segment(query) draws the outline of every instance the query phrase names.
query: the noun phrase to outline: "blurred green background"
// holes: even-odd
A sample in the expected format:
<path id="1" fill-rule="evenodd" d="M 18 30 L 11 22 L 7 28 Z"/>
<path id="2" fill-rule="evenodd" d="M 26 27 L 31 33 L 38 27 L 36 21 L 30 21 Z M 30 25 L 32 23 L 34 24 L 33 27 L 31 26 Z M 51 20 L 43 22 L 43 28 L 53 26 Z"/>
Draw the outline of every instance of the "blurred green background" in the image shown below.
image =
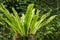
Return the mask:
<path id="1" fill-rule="evenodd" d="M 20 17 L 22 13 L 26 11 L 26 7 L 29 6 L 27 5 L 32 3 L 36 5 L 34 6 L 36 9 L 40 9 L 41 10 L 41 14 L 39 15 L 41 15 L 45 13 L 50 9 L 52 9 L 53 10 L 51 14 L 52 15 L 56 14 L 57 15 L 58 15 L 52 22 L 38 30 L 34 37 L 35 37 L 35 40 L 60 40 L 60 0 L 0 0 L 0 4 L 3 3 L 8 10 L 12 13 L 12 9 L 10 8 L 14 7 L 19 14 Z M 5 24 L 0 18 L 1 22 L 2 22 L 4 23 L 0 23 L 0 40 L 12 40 L 12 38 L 14 34 L 13 32 L 9 32 L 11 31 L 7 28 L 7 24 Z M 2 25 L 1 26 L 1 24 L 2 24 Z"/>

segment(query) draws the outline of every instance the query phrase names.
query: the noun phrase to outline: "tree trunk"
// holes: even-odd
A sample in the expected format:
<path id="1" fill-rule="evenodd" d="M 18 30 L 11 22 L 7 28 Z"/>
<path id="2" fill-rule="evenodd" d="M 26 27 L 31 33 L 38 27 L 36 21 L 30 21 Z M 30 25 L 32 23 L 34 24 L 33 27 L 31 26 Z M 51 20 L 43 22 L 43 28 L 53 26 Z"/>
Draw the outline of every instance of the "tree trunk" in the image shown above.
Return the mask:
<path id="1" fill-rule="evenodd" d="M 22 36 L 21 36 L 17 33 L 15 33 L 13 37 L 13 40 L 22 40 L 23 39 Z"/>
<path id="2" fill-rule="evenodd" d="M 13 40 L 34 40 L 34 36 L 31 34 L 28 35 L 28 37 L 23 37 L 21 36 L 17 33 L 15 33 L 13 37 Z"/>
<path id="3" fill-rule="evenodd" d="M 28 40 L 34 40 L 34 36 L 31 34 L 28 35 Z"/>
<path id="4" fill-rule="evenodd" d="M 26 36 L 25 37 L 24 35 L 23 40 L 28 40 Z"/>

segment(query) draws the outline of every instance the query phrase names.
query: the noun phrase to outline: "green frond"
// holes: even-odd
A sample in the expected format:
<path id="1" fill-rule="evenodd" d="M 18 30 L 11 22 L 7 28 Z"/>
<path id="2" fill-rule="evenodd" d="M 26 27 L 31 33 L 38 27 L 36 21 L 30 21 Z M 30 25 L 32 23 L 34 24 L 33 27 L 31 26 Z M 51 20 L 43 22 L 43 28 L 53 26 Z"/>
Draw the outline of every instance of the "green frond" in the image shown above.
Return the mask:
<path id="1" fill-rule="evenodd" d="M 52 10 L 51 10 L 45 14 L 42 15 L 41 18 L 39 19 L 39 12 L 40 12 L 40 10 L 37 10 L 36 12 L 34 8 L 34 4 L 29 4 L 27 8 L 26 14 L 22 14 L 22 16 L 20 17 L 17 12 L 14 8 L 12 8 L 13 14 L 11 14 L 5 7 L 3 4 L 0 5 L 0 10 L 2 12 L 2 14 L 4 14 L 6 17 L 4 17 L 0 14 L 0 18 L 5 21 L 8 25 L 10 25 L 10 28 L 13 32 L 18 32 L 21 36 L 28 36 L 29 33 L 31 33 L 31 34 L 35 34 L 38 29 L 48 24 L 50 22 L 56 17 L 56 15 L 52 16 L 50 18 L 46 19 L 50 14 Z M 31 31 L 29 32 L 29 31 Z M 46 19 L 46 20 L 45 19 Z"/>
<path id="2" fill-rule="evenodd" d="M 36 25 L 34 31 L 33 29 L 33 34 L 35 34 L 38 29 L 46 25 L 52 21 L 57 15 L 53 15 L 55 16 L 52 16 L 45 21 L 43 21 L 42 23 L 38 22 L 41 24 L 37 25 L 39 24 Z"/>
<path id="3" fill-rule="evenodd" d="M 51 10 L 47 13 L 41 16 L 40 20 L 36 22 L 35 26 L 39 26 L 42 22 L 44 22 L 45 19 L 50 15 L 52 10 L 50 9 Z"/>
<path id="4" fill-rule="evenodd" d="M 45 20 L 48 16 L 50 16 L 52 9 L 50 9 L 50 11 L 45 14 L 43 14 L 41 18 L 40 17 L 41 22 Z M 38 22 L 39 22 L 39 21 L 38 20 Z"/>
<path id="5" fill-rule="evenodd" d="M 22 13 L 21 21 L 24 25 L 25 19 L 25 15 L 23 14 Z"/>
<path id="6" fill-rule="evenodd" d="M 27 26 L 31 26 L 30 25 L 32 18 L 32 12 L 34 5 L 35 4 L 30 4 L 27 8 L 27 10 L 25 16 L 25 22 Z"/>
<path id="7" fill-rule="evenodd" d="M 52 16 L 42 23 L 41 22 L 41 26 L 44 26 L 52 21 L 57 15 L 54 15 Z"/>
<path id="8" fill-rule="evenodd" d="M 35 4 L 30 4 L 29 6 L 28 4 L 27 10 L 25 16 L 25 22 L 26 34 L 28 34 L 28 29 L 29 31 L 30 24 L 32 20 L 33 15 L 32 17 L 33 13 L 32 12 L 34 5 Z"/>
<path id="9" fill-rule="evenodd" d="M 30 32 L 31 30 L 31 34 L 35 28 L 34 26 L 37 21 L 39 17 L 39 14 L 40 10 L 37 10 L 36 14 L 34 16 L 32 21 L 31 21 Z"/>

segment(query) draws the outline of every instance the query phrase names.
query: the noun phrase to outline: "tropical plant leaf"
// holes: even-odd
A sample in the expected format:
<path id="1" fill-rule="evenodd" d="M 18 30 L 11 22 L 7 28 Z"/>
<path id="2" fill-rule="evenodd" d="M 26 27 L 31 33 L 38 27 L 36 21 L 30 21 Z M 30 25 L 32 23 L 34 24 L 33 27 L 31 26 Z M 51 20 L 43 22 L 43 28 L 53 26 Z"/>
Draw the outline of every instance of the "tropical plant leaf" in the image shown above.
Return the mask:
<path id="1" fill-rule="evenodd" d="M 53 20 L 56 16 L 57 15 L 54 15 L 49 18 L 46 17 L 49 17 L 52 10 L 51 10 L 45 14 L 42 15 L 40 19 L 39 18 L 39 14 L 40 10 L 37 10 L 37 13 L 34 8 L 34 4 L 29 4 L 27 8 L 26 14 L 22 14 L 22 16 L 20 17 L 17 12 L 13 7 L 12 9 L 13 13 L 11 13 L 7 10 L 3 4 L 0 5 L 0 10 L 2 13 L 3 14 L 7 17 L 3 17 L 0 13 L 0 18 L 5 21 L 9 26 L 10 24 L 10 28 L 13 32 L 17 32 L 22 36 L 28 36 L 29 32 L 31 34 L 35 34 L 38 29 L 46 25 Z M 46 19 L 46 20 L 45 21 L 45 19 Z"/>
<path id="2" fill-rule="evenodd" d="M 45 21 L 44 20 L 41 24 L 39 21 L 39 24 L 36 24 L 34 30 L 33 29 L 34 34 L 33 32 L 34 35 L 38 29 L 46 25 L 52 21 L 57 15 L 54 15 L 52 16 Z"/>
<path id="3" fill-rule="evenodd" d="M 32 12 L 34 5 L 35 4 L 30 4 L 27 8 L 27 10 L 25 16 L 25 22 L 26 34 L 28 33 L 30 25 L 32 18 L 33 13 Z"/>

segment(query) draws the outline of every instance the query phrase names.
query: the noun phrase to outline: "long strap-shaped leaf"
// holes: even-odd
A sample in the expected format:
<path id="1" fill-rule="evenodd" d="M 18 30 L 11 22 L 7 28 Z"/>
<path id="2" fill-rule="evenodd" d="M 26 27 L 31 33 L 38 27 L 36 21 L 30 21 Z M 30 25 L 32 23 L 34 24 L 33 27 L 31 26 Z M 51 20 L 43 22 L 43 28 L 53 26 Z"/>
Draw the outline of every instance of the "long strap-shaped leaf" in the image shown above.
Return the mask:
<path id="1" fill-rule="evenodd" d="M 16 17 L 13 16 L 18 25 L 18 29 L 19 27 L 20 29 L 23 33 L 24 35 L 24 27 L 21 21 L 21 16 L 19 19 L 18 13 L 14 10 L 16 9 L 12 8 L 13 12 L 15 16 Z"/>
<path id="2" fill-rule="evenodd" d="M 27 10 L 25 16 L 25 22 L 26 34 L 27 34 L 29 29 L 32 18 L 32 9 L 33 11 L 34 4 L 30 4 L 27 8 Z"/>
<path id="3" fill-rule="evenodd" d="M 31 34 L 35 28 L 34 26 L 37 21 L 39 17 L 39 14 L 40 10 L 37 10 L 36 14 L 34 15 L 33 20 L 32 19 L 30 26 L 31 24 L 30 28 Z"/>
<path id="4" fill-rule="evenodd" d="M 35 34 L 38 29 L 44 26 L 50 22 L 56 17 L 56 15 L 51 16 L 50 18 L 47 19 L 46 18 L 49 16 L 52 10 L 49 11 L 49 12 L 41 16 L 41 17 L 39 21 L 37 21 L 39 17 L 39 12 L 40 12 L 40 10 L 37 10 L 36 14 L 34 14 L 35 13 L 35 9 L 32 8 L 34 7 L 34 4 L 31 4 L 27 7 L 27 10 L 25 15 L 23 14 L 23 16 L 21 17 L 18 16 L 18 14 L 14 8 L 11 9 L 13 10 L 13 14 L 10 13 L 4 6 L 3 3 L 2 5 L 0 5 L 0 11 L 3 12 L 3 13 L 6 16 L 6 18 L 3 17 L 1 17 L 5 22 L 8 23 L 8 25 L 10 25 L 11 26 L 11 28 L 14 32 L 18 32 L 22 36 L 24 35 L 24 36 L 28 36 L 28 33 Z M 31 31 L 29 32 L 29 31 Z M 46 20 L 45 19 L 46 19 Z"/>
<path id="5" fill-rule="evenodd" d="M 15 22 L 16 20 L 16 26 L 17 24 L 16 28 L 17 28 L 21 31 L 19 32 L 23 32 L 21 33 L 24 34 L 23 29 L 23 27 L 21 27 L 19 22 L 15 16 L 13 14 L 12 17 L 13 15 Z"/>
<path id="6" fill-rule="evenodd" d="M 45 21 L 44 21 L 39 25 L 38 26 L 36 25 L 34 30 L 33 33 L 35 34 L 38 29 L 44 26 L 53 20 L 57 15 L 53 15 L 55 16 L 52 16 Z"/>
<path id="7" fill-rule="evenodd" d="M 14 19 L 9 12 L 4 6 L 3 4 L 1 8 L 0 6 L 0 11 L 4 12 L 3 13 L 4 15 L 5 13 L 5 15 L 9 20 L 10 21 L 14 24 L 16 23 Z"/>
<path id="8" fill-rule="evenodd" d="M 40 23 L 42 23 L 51 13 L 52 9 L 49 9 L 51 10 L 47 13 L 43 15 L 42 16 L 39 21 L 38 21 L 36 25 L 40 25 Z"/>
<path id="9" fill-rule="evenodd" d="M 6 9 L 2 4 L 3 8 L 1 7 L 0 9 L 5 15 L 9 20 L 11 23 L 11 24 L 15 26 L 15 28 L 19 28 L 18 29 L 20 28 L 20 31 L 23 32 L 23 29 L 19 27 L 21 26 L 20 19 L 17 13 L 13 8 L 13 10 L 15 17 L 15 18 L 11 15 L 7 9 Z M 13 26 L 12 25 L 12 27 L 13 27 Z M 22 29 L 22 30 L 21 31 L 21 29 Z M 22 34 L 23 34 L 23 33 L 22 32 Z"/>
<path id="10" fill-rule="evenodd" d="M 20 33 L 22 36 L 22 34 L 19 29 L 18 29 L 13 25 L 11 25 L 13 24 L 9 22 L 6 18 L 1 18 L 10 25 L 13 31 Z"/>

